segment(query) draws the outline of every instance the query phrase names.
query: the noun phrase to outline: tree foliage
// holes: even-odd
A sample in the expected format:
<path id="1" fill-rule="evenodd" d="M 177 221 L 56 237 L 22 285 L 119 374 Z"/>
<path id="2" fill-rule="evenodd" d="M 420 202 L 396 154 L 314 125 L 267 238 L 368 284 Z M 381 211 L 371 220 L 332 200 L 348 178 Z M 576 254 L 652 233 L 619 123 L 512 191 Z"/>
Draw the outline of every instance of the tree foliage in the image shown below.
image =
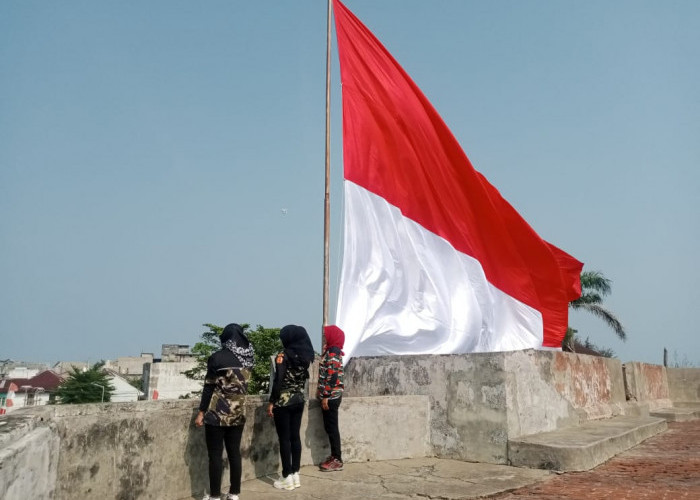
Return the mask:
<path id="1" fill-rule="evenodd" d="M 58 404 L 74 404 L 107 402 L 111 400 L 111 397 L 115 389 L 111 384 L 107 374 L 103 371 L 104 361 L 100 361 L 84 372 L 75 367 L 71 368 L 71 372 L 68 376 L 59 386 L 56 392 L 57 400 Z"/>
<path id="2" fill-rule="evenodd" d="M 249 324 L 241 324 L 253 347 L 255 359 L 251 378 L 248 389 L 249 394 L 264 394 L 268 392 L 271 363 L 269 359 L 283 348 L 279 337 L 280 328 L 265 328 L 259 324 L 255 330 L 251 330 Z M 219 337 L 224 328 L 213 324 L 206 323 L 207 330 L 201 334 L 201 340 L 194 345 L 192 351 L 196 356 L 197 365 L 192 369 L 183 372 L 188 378 L 203 381 L 206 374 L 207 360 L 211 354 L 221 348 Z"/>
<path id="3" fill-rule="evenodd" d="M 253 346 L 255 353 L 255 363 L 249 387 L 249 394 L 265 394 L 269 392 L 269 387 L 271 367 L 271 357 L 275 355 L 283 349 L 283 347 L 279 336 L 280 328 L 265 328 L 258 324 L 256 330 L 248 332 L 248 336 Z"/>
<path id="4" fill-rule="evenodd" d="M 208 328 L 200 336 L 201 340 L 195 344 L 191 351 L 196 357 L 197 364 L 194 368 L 182 372 L 190 379 L 203 381 L 206 374 L 207 366 L 207 360 L 210 355 L 221 347 L 219 337 L 223 331 L 223 327 L 208 323 L 202 325 Z M 248 327 L 248 325 L 242 325 L 245 331 Z"/>
<path id="5" fill-rule="evenodd" d="M 605 277 L 602 272 L 596 271 L 585 271 L 581 273 L 581 284 L 582 292 L 581 297 L 569 303 L 570 307 L 575 310 L 585 310 L 601 318 L 616 334 L 621 340 L 626 341 L 626 332 L 621 322 L 614 313 L 602 305 L 603 297 L 611 293 L 611 280 Z"/>
<path id="6" fill-rule="evenodd" d="M 587 348 L 597 352 L 603 357 L 612 358 L 616 357 L 615 353 L 612 349 L 608 348 L 600 347 L 589 340 L 588 336 L 583 343 L 583 346 Z"/>

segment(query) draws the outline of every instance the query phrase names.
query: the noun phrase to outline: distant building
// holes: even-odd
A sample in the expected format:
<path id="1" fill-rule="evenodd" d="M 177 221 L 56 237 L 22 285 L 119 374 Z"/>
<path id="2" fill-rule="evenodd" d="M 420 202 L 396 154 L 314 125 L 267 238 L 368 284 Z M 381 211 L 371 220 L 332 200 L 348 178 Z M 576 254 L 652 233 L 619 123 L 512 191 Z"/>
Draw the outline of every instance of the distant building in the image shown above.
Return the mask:
<path id="1" fill-rule="evenodd" d="M 161 361 L 164 362 L 175 362 L 192 361 L 196 359 L 196 355 L 191 352 L 189 345 L 173 344 L 162 344 Z"/>
<path id="2" fill-rule="evenodd" d="M 197 356 L 191 352 L 189 345 L 175 344 L 162 344 L 161 360 L 155 359 L 152 363 L 144 364 L 143 387 L 146 399 L 176 399 L 189 396 L 193 392 L 202 390 L 202 382 L 188 378 L 183 372 L 193 369 L 197 364 Z"/>
<path id="3" fill-rule="evenodd" d="M 31 378 L 43 371 L 49 369 L 49 365 L 42 363 L 38 363 L 18 361 L 14 361 L 9 359 L 0 360 L 0 378 Z"/>
<path id="4" fill-rule="evenodd" d="M 185 361 L 181 362 L 155 362 L 144 365 L 144 384 L 143 388 L 147 399 L 176 399 L 191 396 L 191 392 L 201 391 L 202 387 L 202 381 L 187 378 L 184 372 L 193 368 L 197 365 L 196 361 Z"/>
<path id="5" fill-rule="evenodd" d="M 113 361 L 109 360 L 105 362 L 105 369 L 110 370 L 128 380 L 142 379 L 144 368 L 144 364 L 149 363 L 153 363 L 154 357 L 152 353 L 143 353 L 139 356 L 120 357 Z"/>
<path id="6" fill-rule="evenodd" d="M 52 371 L 53 371 L 62 377 L 68 376 L 74 368 L 80 371 L 85 371 L 89 368 L 89 364 L 87 362 L 73 361 L 60 361 L 53 366 Z"/>
<path id="7" fill-rule="evenodd" d="M 63 379 L 57 374 L 50 370 L 45 370 L 40 373 L 30 378 L 3 378 L 0 382 L 0 415 L 21 407 L 44 405 L 54 401 L 55 397 L 55 392 Z"/>
<path id="8" fill-rule="evenodd" d="M 109 402 L 129 402 L 141 400 L 144 394 L 141 390 L 140 390 L 129 383 L 127 379 L 112 370 L 106 369 L 105 371 L 108 377 L 110 384 L 114 389 Z"/>

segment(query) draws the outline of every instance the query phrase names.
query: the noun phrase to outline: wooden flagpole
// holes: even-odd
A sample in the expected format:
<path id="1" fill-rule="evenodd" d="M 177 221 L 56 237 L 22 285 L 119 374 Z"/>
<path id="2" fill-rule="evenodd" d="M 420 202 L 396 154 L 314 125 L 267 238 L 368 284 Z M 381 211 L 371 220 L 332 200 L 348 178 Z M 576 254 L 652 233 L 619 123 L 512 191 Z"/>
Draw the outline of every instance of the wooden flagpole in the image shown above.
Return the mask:
<path id="1" fill-rule="evenodd" d="M 325 130 L 326 134 L 325 141 L 325 178 L 324 233 L 324 261 L 323 284 L 323 326 L 328 325 L 329 299 L 329 249 L 330 227 L 330 109 L 331 57 L 331 26 L 332 0 L 328 0 L 327 5 L 327 40 L 326 63 L 326 125 Z M 322 328 L 322 351 L 325 350 L 326 340 Z"/>

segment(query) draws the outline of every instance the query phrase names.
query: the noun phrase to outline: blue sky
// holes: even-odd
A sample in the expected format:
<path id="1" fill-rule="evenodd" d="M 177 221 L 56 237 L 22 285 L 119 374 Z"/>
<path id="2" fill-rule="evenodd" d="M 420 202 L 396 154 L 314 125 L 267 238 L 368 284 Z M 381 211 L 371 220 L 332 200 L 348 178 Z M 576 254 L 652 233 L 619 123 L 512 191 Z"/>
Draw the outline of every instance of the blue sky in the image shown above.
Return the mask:
<path id="1" fill-rule="evenodd" d="M 95 360 L 160 351 L 161 343 L 196 343 L 205 323 L 245 322 L 274 328 L 293 323 L 304 325 L 319 345 L 322 310 L 323 208 L 326 1 L 320 0 L 287 2 L 81 1 L 49 2 L 9 0 L 0 5 L 0 358 L 30 361 Z M 700 364 L 700 342 L 696 327 L 700 245 L 700 3 L 693 1 L 587 1 L 347 0 L 348 7 L 375 33 L 433 103 L 478 170 L 488 178 L 542 236 L 613 280 L 613 292 L 605 302 L 624 322 L 630 339 L 623 344 L 597 319 L 573 313 L 569 323 L 595 343 L 612 348 L 623 361 L 661 362 L 664 346 L 676 360 Z M 341 111 L 337 56 L 333 54 L 331 297 L 337 288 L 342 201 Z"/>

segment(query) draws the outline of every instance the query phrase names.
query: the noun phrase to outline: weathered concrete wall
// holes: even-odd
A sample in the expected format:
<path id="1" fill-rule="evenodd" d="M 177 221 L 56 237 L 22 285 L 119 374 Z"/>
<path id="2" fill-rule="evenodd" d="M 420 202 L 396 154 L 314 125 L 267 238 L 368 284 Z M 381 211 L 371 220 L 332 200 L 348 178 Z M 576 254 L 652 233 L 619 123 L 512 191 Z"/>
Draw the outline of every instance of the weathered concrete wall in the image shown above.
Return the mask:
<path id="1" fill-rule="evenodd" d="M 669 396 L 676 406 L 681 403 L 700 403 L 700 368 L 666 368 L 669 391 Z"/>
<path id="2" fill-rule="evenodd" d="M 435 355 L 352 358 L 346 367 L 346 394 L 356 396 L 406 395 L 415 394 L 430 396 L 431 412 L 430 439 L 434 454 L 439 457 L 498 463 L 505 463 L 507 459 L 507 401 L 505 383 L 504 356 L 501 352 L 464 355 Z"/>
<path id="3" fill-rule="evenodd" d="M 59 450 L 59 439 L 55 432 L 47 426 L 37 427 L 37 424 L 42 424 L 40 415 L 27 414 L 33 410 L 22 410 L 2 418 L 3 424 L 0 428 L 0 498 L 7 500 L 31 498 L 53 499 L 56 481 Z"/>
<path id="4" fill-rule="evenodd" d="M 507 371 L 508 423 L 508 438 L 512 438 L 535 433 L 548 431 L 577 424 L 585 418 L 585 413 L 578 410 L 567 395 L 577 389 L 571 388 L 566 376 L 556 369 L 562 364 L 556 362 L 557 354 L 567 354 L 528 350 L 505 356 L 504 366 Z"/>
<path id="5" fill-rule="evenodd" d="M 661 408 L 668 408 L 673 406 L 670 398 L 668 381 L 666 368 L 660 365 L 655 365 L 638 362 L 627 362 L 624 367 L 624 373 L 627 393 L 627 397 L 631 400 L 647 404 L 650 410 L 655 410 Z"/>
<path id="6" fill-rule="evenodd" d="M 431 396 L 431 442 L 434 454 L 441 457 L 495 463 L 507 463 L 507 439 L 578 424 L 588 419 L 603 418 L 626 413 L 629 408 L 625 398 L 621 363 L 617 360 L 562 352 L 529 350 L 525 351 L 460 355 L 431 355 L 357 358 L 351 360 L 346 368 L 346 391 L 349 395 L 361 396 L 421 394 Z"/>
<path id="7" fill-rule="evenodd" d="M 554 351 L 535 351 L 535 360 L 542 369 L 543 377 L 546 382 L 553 385 L 554 389 L 573 405 L 587 420 L 601 418 L 607 418 L 625 413 L 626 405 L 622 367 L 621 361 L 615 359 L 588 355 Z"/>
<path id="8" fill-rule="evenodd" d="M 625 399 L 621 362 L 616 360 L 569 353 L 530 350 L 515 352 L 460 355 L 354 358 L 346 368 L 346 394 L 339 414 L 345 461 L 359 461 L 430 456 L 506 464 L 508 439 L 570 426 L 586 420 L 607 417 L 635 410 Z M 133 499 L 187 498 L 201 495 L 208 487 L 204 430 L 193 426 L 197 402 L 190 399 L 125 403 L 41 407 L 19 410 L 11 419 L 0 417 L 0 422 L 14 422 L 14 427 L 0 424 L 0 486 L 0 498 L 26 498 L 12 494 L 35 483 L 42 490 L 31 497 L 62 499 L 96 498 Z M 249 397 L 246 404 L 247 421 L 242 441 L 243 479 L 273 474 L 279 470 L 279 450 L 273 422 L 265 415 L 264 397 Z M 308 404 L 302 423 L 303 465 L 317 463 L 329 453 L 317 401 Z M 700 400 L 700 370 L 668 369 L 671 399 L 691 402 Z M 640 373 L 657 373 L 657 367 L 641 366 Z M 29 476 L 21 476 L 17 465 L 32 472 Z M 648 393 L 662 396 L 662 389 L 655 388 Z"/>
<path id="9" fill-rule="evenodd" d="M 0 497 L 6 499 L 40 498 L 71 499 L 103 498 L 120 500 L 200 497 L 208 489 L 207 458 L 203 428 L 195 428 L 196 402 L 191 400 L 172 400 L 45 407 L 44 414 L 22 409 L 25 419 L 13 438 L 7 436 L 0 450 L 0 457 L 4 457 L 0 474 L 7 473 L 12 480 L 3 480 L 2 487 L 11 492 Z M 426 396 L 374 398 L 344 398 L 340 408 L 340 426 L 345 461 L 381 460 L 430 456 L 429 435 L 429 402 Z M 265 413 L 265 400 L 261 397 L 249 397 L 246 404 L 247 421 L 241 444 L 244 479 L 279 473 L 279 448 L 273 421 Z M 318 463 L 330 453 L 318 402 L 312 400 L 304 413 L 301 432 L 303 444 L 302 465 Z M 411 415 L 398 426 L 394 425 L 397 415 Z"/>

